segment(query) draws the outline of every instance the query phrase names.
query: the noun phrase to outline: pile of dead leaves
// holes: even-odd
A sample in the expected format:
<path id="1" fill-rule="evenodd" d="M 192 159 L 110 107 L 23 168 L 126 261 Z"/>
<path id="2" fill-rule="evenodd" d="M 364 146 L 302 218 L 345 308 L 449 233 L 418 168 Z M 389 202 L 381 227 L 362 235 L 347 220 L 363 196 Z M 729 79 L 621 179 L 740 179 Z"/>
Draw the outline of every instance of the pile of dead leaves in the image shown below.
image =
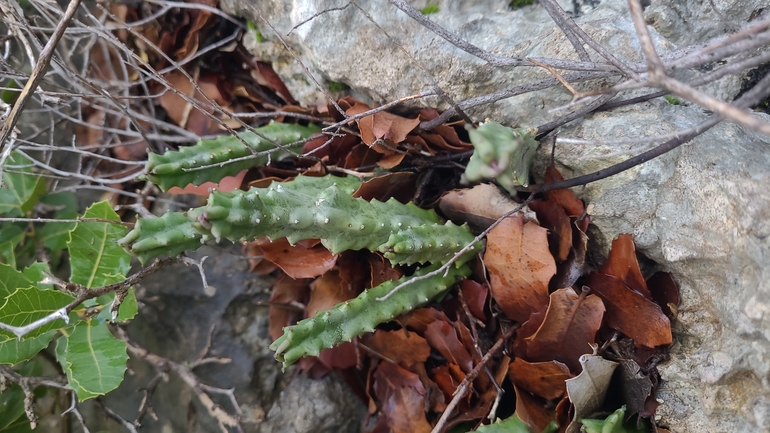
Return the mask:
<path id="1" fill-rule="evenodd" d="M 368 404 L 372 415 L 380 414 L 373 432 L 430 432 L 465 378 L 475 369 L 480 371 L 456 406 L 442 432 L 458 425 L 466 432 L 486 422 L 491 411 L 504 418 L 514 413 L 538 433 L 555 419 L 561 431 L 579 431 L 578 419 L 603 416 L 624 405 L 630 423 L 648 424 L 658 404 L 654 394 L 659 378 L 655 367 L 672 341 L 670 320 L 678 303 L 678 289 L 669 275 L 660 272 L 647 279 L 643 277 L 630 234 L 616 238 L 606 262 L 596 271 L 584 276 L 589 219 L 582 202 L 567 190 L 551 192 L 530 202 L 531 211 L 506 218 L 490 232 L 472 278 L 463 281 L 438 304 L 418 309 L 364 336 L 324 352 L 317 358 L 301 360 L 300 368 L 314 378 L 335 370 L 344 377 Z M 284 240 L 252 244 L 250 254 L 264 254 L 265 260 L 254 264 L 260 272 L 283 270 L 272 290 L 269 331 L 273 340 L 282 334 L 282 327 L 336 305 L 385 280 L 395 279 L 412 269 L 393 268 L 379 254 L 355 251 L 333 256 L 315 241 L 291 246 Z M 480 185 L 472 189 L 449 191 L 438 205 L 445 215 L 471 223 L 477 230 L 487 226 L 514 205 L 492 185 Z M 364 183 L 357 194 L 383 199 L 392 193 L 391 183 L 401 175 L 387 175 Z M 503 342 L 504 352 L 482 361 L 489 348 L 504 335 L 515 329 L 512 339 Z M 560 177 L 554 169 L 549 169 L 548 180 Z"/>

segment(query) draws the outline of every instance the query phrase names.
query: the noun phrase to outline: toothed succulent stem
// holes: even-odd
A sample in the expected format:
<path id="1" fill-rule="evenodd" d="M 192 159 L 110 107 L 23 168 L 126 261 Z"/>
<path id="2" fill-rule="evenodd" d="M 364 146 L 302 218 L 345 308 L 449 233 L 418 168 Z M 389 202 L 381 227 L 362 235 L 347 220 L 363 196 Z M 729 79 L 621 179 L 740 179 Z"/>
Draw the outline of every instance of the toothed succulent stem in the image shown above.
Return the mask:
<path id="1" fill-rule="evenodd" d="M 189 184 L 198 185 L 208 181 L 218 182 L 226 176 L 234 176 L 244 169 L 265 164 L 271 156 L 275 158 L 283 156 L 291 152 L 300 152 L 302 144 L 290 146 L 282 150 L 280 148 L 310 137 L 321 129 L 313 125 L 307 126 L 274 122 L 256 129 L 257 133 L 249 131 L 238 133 L 238 136 L 223 136 L 210 140 L 202 140 L 192 146 L 183 147 L 176 151 L 168 151 L 163 154 L 149 153 L 146 177 L 165 191 L 174 186 L 184 187 Z M 264 151 L 264 154 L 251 158 L 230 162 L 235 159 L 249 157 Z M 277 151 L 269 155 L 269 151 Z"/>
<path id="2" fill-rule="evenodd" d="M 538 144 L 535 140 L 536 129 L 513 129 L 492 121 L 487 121 L 477 128 L 467 127 L 474 150 L 462 179 L 464 183 L 479 181 L 485 179 L 495 179 L 508 191 L 512 194 L 516 193 L 516 186 L 528 186 L 530 167 L 535 155 Z"/>
<path id="3" fill-rule="evenodd" d="M 439 268 L 438 263 L 417 271 L 411 276 L 403 277 L 396 281 L 388 281 L 365 291 L 355 298 L 337 305 L 329 310 L 319 312 L 315 317 L 302 320 L 295 325 L 284 328 L 284 334 L 272 343 L 269 348 L 276 351 L 275 358 L 282 363 L 284 369 L 304 356 L 318 356 L 322 350 L 352 339 L 367 332 L 372 332 L 377 325 L 386 322 L 427 303 L 450 288 L 459 278 L 470 275 L 470 269 L 465 265 L 458 268 L 451 268 L 447 271 L 413 283 L 396 292 L 386 299 L 378 300 L 388 294 L 397 286 L 411 279 L 425 275 Z"/>
<path id="4" fill-rule="evenodd" d="M 452 258 L 454 253 L 473 241 L 474 237 L 466 226 L 457 226 L 451 222 L 441 223 L 435 211 L 422 209 L 411 203 L 403 204 L 394 199 L 384 202 L 351 197 L 358 184 L 357 179 L 330 176 L 320 177 L 300 176 L 293 181 L 273 184 L 267 188 L 253 188 L 248 191 L 212 192 L 207 205 L 187 211 L 186 215 L 170 213 L 156 220 L 140 220 L 135 229 L 118 242 L 144 262 L 161 254 L 176 255 L 185 249 L 195 249 L 198 245 L 192 239 L 203 242 L 225 238 L 234 241 L 248 241 L 266 236 L 271 239 L 285 237 L 292 243 L 307 239 L 320 239 L 323 245 L 335 254 L 347 250 L 365 249 L 382 252 L 393 264 L 444 263 Z M 474 245 L 470 253 L 456 263 L 458 267 L 480 250 L 480 245 Z"/>

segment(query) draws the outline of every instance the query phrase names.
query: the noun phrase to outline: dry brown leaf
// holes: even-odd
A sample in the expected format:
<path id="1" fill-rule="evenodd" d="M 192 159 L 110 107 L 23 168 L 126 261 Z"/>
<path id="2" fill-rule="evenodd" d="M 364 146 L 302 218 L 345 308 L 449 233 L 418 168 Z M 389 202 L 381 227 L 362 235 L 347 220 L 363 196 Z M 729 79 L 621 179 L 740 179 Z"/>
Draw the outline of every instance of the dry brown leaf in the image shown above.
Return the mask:
<path id="1" fill-rule="evenodd" d="M 336 269 L 332 269 L 311 283 L 311 294 L 306 309 L 306 313 L 308 317 L 313 317 L 320 311 L 327 310 L 342 302 L 349 300 L 358 295 L 358 291 L 353 291 L 345 281 L 340 277 L 339 273 Z"/>
<path id="2" fill-rule="evenodd" d="M 407 336 L 406 332 L 402 329 L 398 330 L 390 331 L 377 330 L 370 339 L 368 343 L 371 348 L 380 354 L 397 363 L 408 370 L 413 371 L 412 366 L 418 363 L 424 363 L 430 355 L 430 348 L 426 340 L 415 333 L 411 333 Z"/>
<path id="3" fill-rule="evenodd" d="M 560 189 L 547 192 L 548 199 L 559 203 L 570 217 L 581 217 L 585 212 L 585 207 L 582 201 L 577 198 L 571 190 L 567 189 Z M 565 179 L 554 166 L 549 166 L 546 170 L 545 179 L 545 183 L 549 183 Z"/>
<path id="4" fill-rule="evenodd" d="M 548 301 L 548 286 L 550 279 L 556 272 L 556 265 L 548 247 L 547 230 L 530 221 L 524 224 L 522 216 L 514 216 L 505 219 L 488 234 L 484 261 L 490 273 L 492 295 L 509 318 L 520 323 L 527 321 L 532 313 L 543 309 Z"/>
<path id="5" fill-rule="evenodd" d="M 670 318 L 675 317 L 675 311 L 681 301 L 678 287 L 669 273 L 665 272 L 657 272 L 645 282 L 651 293 L 653 299 L 661 308 L 664 313 Z"/>
<path id="6" fill-rule="evenodd" d="M 353 195 L 353 197 L 362 198 L 368 201 L 373 200 L 386 201 L 392 197 L 402 203 L 407 203 L 413 199 L 416 188 L 416 174 L 408 172 L 401 172 L 399 173 L 388 173 L 384 175 L 375 177 L 362 183 Z"/>
<path id="7" fill-rule="evenodd" d="M 529 426 L 531 431 L 539 432 L 544 430 L 555 417 L 553 410 L 546 407 L 546 401 L 538 398 L 526 391 L 514 385 L 516 400 L 516 414 L 520 420 Z"/>
<path id="8" fill-rule="evenodd" d="M 371 271 L 371 276 L 368 287 L 375 287 L 386 281 L 390 281 L 397 280 L 403 276 L 403 274 L 400 270 L 393 268 L 389 261 L 379 254 L 372 254 L 368 256 L 369 258 L 369 263 Z"/>
<path id="9" fill-rule="evenodd" d="M 577 295 L 573 289 L 567 288 L 558 290 L 550 295 L 550 300 L 544 321 L 539 328 L 532 336 L 527 338 L 527 356 L 534 361 L 547 361 L 554 360 L 566 364 L 572 372 L 576 373 L 580 371 L 579 360 L 582 354 L 591 353 L 591 346 L 595 341 L 596 333 L 601 326 L 604 313 L 604 306 L 599 298 L 593 295 L 585 296 Z"/>
<path id="10" fill-rule="evenodd" d="M 304 279 L 296 280 L 281 274 L 277 279 L 273 287 L 272 294 L 270 298 L 271 305 L 269 311 L 269 333 L 272 340 L 275 340 L 283 334 L 283 327 L 294 324 L 297 320 L 302 318 L 304 313 L 291 304 L 302 303 L 306 299 L 309 289 L 309 284 L 310 280 Z M 282 304 L 287 307 L 278 306 L 274 304 Z"/>
<path id="11" fill-rule="evenodd" d="M 571 221 L 563 209 L 557 202 L 549 200 L 534 200 L 528 205 L 532 210 L 536 212 L 538 220 L 542 226 L 549 230 L 548 237 L 550 249 L 558 264 L 566 260 L 571 250 L 573 237 Z"/>
<path id="12" fill-rule="evenodd" d="M 456 390 L 465 377 L 465 374 L 458 365 L 449 363 L 435 368 L 431 372 L 431 376 L 443 394 L 445 401 L 451 401 Z M 467 411 L 470 407 L 472 393 L 468 392 L 461 400 L 457 410 L 462 413 Z"/>
<path id="13" fill-rule="evenodd" d="M 426 331 L 424 333 L 425 338 L 431 346 L 437 350 L 446 358 L 448 362 L 459 365 L 465 373 L 469 373 L 473 367 L 473 358 L 458 337 L 454 327 L 446 321 L 441 320 L 437 320 L 427 325 Z"/>
<path id="14" fill-rule="evenodd" d="M 407 313 L 402 316 L 402 321 L 405 322 L 405 326 L 421 334 L 425 333 L 429 324 L 437 320 L 449 322 L 449 320 L 445 313 L 434 308 L 430 307 L 431 308 L 423 308 L 412 310 L 411 312 Z"/>
<path id="15" fill-rule="evenodd" d="M 449 191 L 442 196 L 439 202 L 439 208 L 445 216 L 457 222 L 468 222 L 471 227 L 479 231 L 484 230 L 503 215 L 520 206 L 507 195 L 502 193 L 498 187 L 490 184 L 479 184 L 470 189 L 457 189 Z"/>
<path id="16" fill-rule="evenodd" d="M 485 308 L 489 291 L 487 287 L 474 281 L 467 279 L 465 279 L 461 282 L 460 289 L 469 309 L 474 316 L 482 321 L 486 320 Z"/>
<path id="17" fill-rule="evenodd" d="M 628 288 L 621 279 L 616 277 L 594 272 L 589 275 L 585 284 L 604 301 L 606 308 L 605 321 L 608 326 L 621 332 L 635 341 L 636 345 L 652 348 L 657 346 L 671 344 L 672 336 L 670 321 L 657 304 L 649 300 L 637 291 Z"/>
<path id="18" fill-rule="evenodd" d="M 381 361 L 373 376 L 373 388 L 376 396 L 381 405 L 382 414 L 387 418 L 387 423 L 393 433 L 427 433 L 431 431 L 431 426 L 427 421 L 424 409 L 426 391 L 418 375 L 410 372 L 397 365 Z"/>
<path id="19" fill-rule="evenodd" d="M 568 368 L 565 364 L 555 361 L 530 363 L 520 358 L 516 358 L 513 362 L 510 363 L 508 375 L 511 380 L 516 386 L 546 399 L 551 400 L 562 397 L 566 392 L 565 380 L 569 379 L 573 377 Z"/>
<path id="20" fill-rule="evenodd" d="M 633 235 L 629 234 L 620 234 L 613 242 L 607 260 L 599 270 L 600 273 L 616 277 L 622 280 L 627 287 L 638 292 L 649 300 L 653 300 L 642 274 L 636 256 Z"/>
<path id="21" fill-rule="evenodd" d="M 263 252 L 264 257 L 278 266 L 289 276 L 293 278 L 314 278 L 324 274 L 334 267 L 336 261 L 338 256 L 333 254 L 327 249 L 319 244 L 309 247 L 299 243 L 292 246 L 286 238 L 281 238 L 271 242 L 267 241 L 260 245 Z"/>

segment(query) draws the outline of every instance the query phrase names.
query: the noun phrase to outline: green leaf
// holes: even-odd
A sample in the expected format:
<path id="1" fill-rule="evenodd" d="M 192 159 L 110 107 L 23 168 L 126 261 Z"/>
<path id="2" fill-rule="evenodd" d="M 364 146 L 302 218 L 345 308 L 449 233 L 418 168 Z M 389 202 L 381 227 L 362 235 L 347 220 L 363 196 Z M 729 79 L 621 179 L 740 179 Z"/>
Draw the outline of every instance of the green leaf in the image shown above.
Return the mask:
<path id="1" fill-rule="evenodd" d="M 37 202 L 39 198 L 45 191 L 45 185 L 43 179 L 34 173 L 29 159 L 17 152 L 13 152 L 7 162 L 3 176 L 3 185 L 0 189 L 0 214 L 15 212 L 14 213 L 19 216 L 26 214 Z M 20 169 L 9 169 L 9 165 L 30 166 Z"/>
<path id="2" fill-rule="evenodd" d="M 58 331 L 54 329 L 33 338 L 28 338 L 21 341 L 14 337 L 8 337 L 4 335 L 0 335 L 0 364 L 7 364 L 14 365 L 20 362 L 26 361 L 30 359 L 43 349 L 45 349 Z"/>
<path id="3" fill-rule="evenodd" d="M 124 299 L 120 305 L 117 316 L 115 318 L 114 322 L 122 323 L 132 319 L 138 312 L 138 306 L 135 294 L 133 288 L 129 288 Z M 100 312 L 99 316 L 102 320 L 113 321 L 112 312 L 110 311 L 115 295 L 113 292 L 97 298 L 98 302 L 106 307 Z"/>
<path id="4" fill-rule="evenodd" d="M 124 279 L 130 268 L 130 262 L 131 256 L 127 253 L 117 244 L 116 240 L 126 235 L 127 229 L 121 225 L 102 222 L 79 222 L 71 233 L 68 244 L 72 272 L 71 282 L 83 285 L 89 288 L 98 287 L 118 282 Z M 83 218 L 98 218 L 116 221 L 121 220 L 106 201 L 95 204 L 88 208 Z"/>
<path id="5" fill-rule="evenodd" d="M 15 425 L 16 421 L 22 416 L 26 422 L 24 410 L 24 394 L 20 386 L 16 385 L 12 385 L 6 390 L 0 394 L 0 432 L 6 431 L 10 426 Z"/>
<path id="6" fill-rule="evenodd" d="M 16 267 L 16 259 L 15 248 L 24 238 L 24 230 L 19 224 L 7 222 L 0 225 L 0 260 L 9 265 Z"/>
<path id="7" fill-rule="evenodd" d="M 0 263 L 0 301 L 5 299 L 18 288 L 28 288 L 33 286 L 34 284 L 30 279 L 21 272 L 18 271 L 13 267 L 9 265 Z"/>
<path id="8" fill-rule="evenodd" d="M 475 432 L 482 433 L 531 433 L 531 431 L 526 423 L 520 420 L 516 414 L 504 420 L 496 422 L 496 423 L 479 427 Z M 541 433 L 552 433 L 558 431 L 558 424 L 553 420 Z"/>
<path id="9" fill-rule="evenodd" d="M 625 413 L 626 407 L 623 406 L 608 416 L 604 420 L 594 419 L 581 419 L 580 421 L 587 433 L 643 433 L 647 431 L 647 428 L 643 426 L 641 429 L 637 429 L 635 419 L 624 425 L 623 421 Z"/>
<path id="10" fill-rule="evenodd" d="M 29 422 L 25 414 L 15 420 L 7 429 L 0 430 L 0 432 L 5 433 L 35 433 L 35 430 L 32 430 Z"/>
<path id="11" fill-rule="evenodd" d="M 63 308 L 75 299 L 72 295 L 52 290 L 40 290 L 34 286 L 28 288 L 18 289 L 8 296 L 5 303 L 0 309 L 0 322 L 13 326 L 23 326 L 31 323 Z M 64 325 L 63 319 L 57 319 L 38 328 L 23 337 L 23 339 L 33 338 Z M 0 344 L 17 338 L 14 334 L 5 330 L 0 330 Z M 77 314 L 70 312 L 70 319 L 78 320 Z"/>
<path id="12" fill-rule="evenodd" d="M 69 238 L 69 234 L 75 227 L 77 223 L 71 222 L 66 223 L 47 223 L 40 228 L 37 232 L 37 239 L 53 252 L 57 252 L 66 248 Z M 77 212 L 78 206 L 78 202 L 76 197 L 72 194 L 68 192 L 50 194 L 42 198 L 40 202 L 50 206 L 61 207 L 54 214 L 54 218 L 59 219 L 75 219 L 79 216 Z"/>
<path id="13" fill-rule="evenodd" d="M 481 426 L 475 431 L 479 433 L 531 433 L 529 428 L 526 423 L 522 422 L 515 413 L 514 415 L 502 421 L 499 421 L 493 424 Z"/>
<path id="14" fill-rule="evenodd" d="M 439 4 L 429 3 L 428 5 L 421 9 L 420 8 L 420 12 L 424 15 L 428 15 L 433 14 L 439 12 Z"/>
<path id="15" fill-rule="evenodd" d="M 27 267 L 21 273 L 26 277 L 39 289 L 44 290 L 48 290 L 53 288 L 53 284 L 42 284 L 41 281 L 45 278 L 45 274 L 52 274 L 48 263 L 39 262 L 35 262 Z"/>
<path id="16" fill-rule="evenodd" d="M 83 401 L 106 393 L 118 387 L 122 381 L 126 368 L 127 355 L 126 344 L 112 335 L 106 325 L 96 320 L 81 321 L 72 328 L 62 331 L 63 335 L 57 342 L 56 352 L 57 358 L 67 374 L 69 384 L 76 392 L 79 401 Z"/>

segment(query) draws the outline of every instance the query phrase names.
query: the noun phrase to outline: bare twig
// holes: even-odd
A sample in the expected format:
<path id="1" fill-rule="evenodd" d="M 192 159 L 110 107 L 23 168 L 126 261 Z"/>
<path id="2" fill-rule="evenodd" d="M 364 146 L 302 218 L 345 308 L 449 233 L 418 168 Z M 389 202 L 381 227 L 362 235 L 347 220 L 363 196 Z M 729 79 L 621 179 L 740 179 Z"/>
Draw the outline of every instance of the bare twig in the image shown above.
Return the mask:
<path id="1" fill-rule="evenodd" d="M 470 384 L 472 383 L 481 371 L 487 364 L 491 358 L 501 351 L 508 340 L 513 335 L 517 328 L 513 326 L 498 340 L 481 360 L 464 379 L 455 391 L 453 398 L 442 414 L 440 418 L 430 433 L 440 433 L 448 421 L 454 410 L 467 392 Z"/>
<path id="2" fill-rule="evenodd" d="M 209 386 L 201 383 L 198 377 L 193 373 L 189 367 L 171 360 L 152 353 L 132 342 L 124 330 L 118 327 L 116 330 L 117 337 L 126 342 L 128 351 L 134 356 L 148 362 L 160 371 L 167 369 L 175 373 L 195 394 L 201 404 L 205 407 L 208 412 L 217 422 L 222 432 L 227 433 L 232 429 L 238 432 L 243 432 L 237 416 L 233 416 L 224 411 L 220 406 L 216 404 L 206 392 L 213 392 L 229 396 L 232 403 L 237 414 L 241 412 L 232 394 L 232 390 L 228 390 Z"/>
<path id="3" fill-rule="evenodd" d="M 41 53 L 37 63 L 30 77 L 8 116 L 0 129 L 0 154 L 2 154 L 7 140 L 19 119 L 20 112 L 26 107 L 35 90 L 45 75 L 44 73 L 50 62 L 54 54 L 56 47 L 63 35 L 65 30 L 68 26 L 70 21 L 79 7 L 81 0 L 71 0 L 62 18 Z"/>
<path id="4" fill-rule="evenodd" d="M 551 183 L 517 188 L 519 191 L 542 192 L 573 187 L 590 183 L 615 175 L 662 155 L 678 147 L 696 137 L 725 119 L 722 115 L 715 114 L 678 137 L 665 142 L 655 148 L 610 167 L 589 174 Z M 767 75 L 734 103 L 738 107 L 748 107 L 756 104 L 770 93 L 770 75 Z"/>

